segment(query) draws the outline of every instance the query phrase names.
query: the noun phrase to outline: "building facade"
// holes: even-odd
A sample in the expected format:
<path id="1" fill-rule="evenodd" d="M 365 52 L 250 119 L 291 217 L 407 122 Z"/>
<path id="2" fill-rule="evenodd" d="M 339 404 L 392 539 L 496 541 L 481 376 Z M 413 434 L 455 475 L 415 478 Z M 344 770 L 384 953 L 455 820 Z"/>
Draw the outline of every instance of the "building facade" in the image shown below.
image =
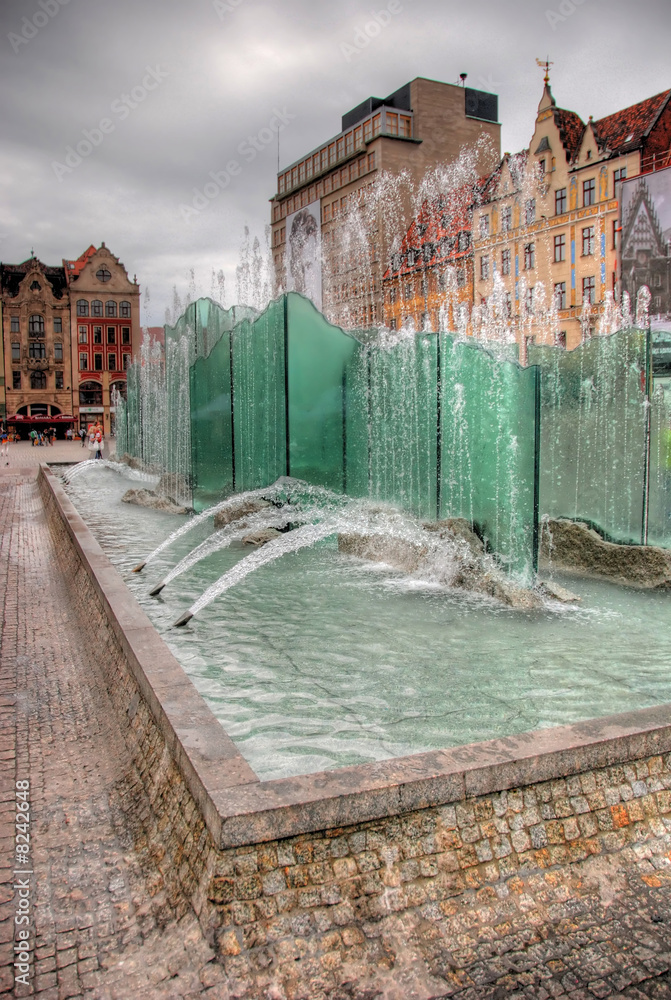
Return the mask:
<path id="1" fill-rule="evenodd" d="M 39 430 L 54 425 L 61 435 L 69 426 L 76 430 L 97 418 L 103 421 L 106 435 L 114 432 L 113 388 L 125 393 L 126 368 L 140 347 L 139 285 L 129 280 L 125 269 L 103 244 L 97 249 L 92 246 L 75 261 L 64 260 L 60 267 L 48 267 L 33 256 L 19 265 L 0 264 L 0 291 L 2 314 L 6 419 L 24 437 L 32 427 Z"/>
<path id="2" fill-rule="evenodd" d="M 348 325 L 378 325 L 383 319 L 381 281 L 390 249 L 389 230 L 375 217 L 369 220 L 364 260 L 354 260 L 356 254 L 339 245 L 337 235 L 343 229 L 348 212 L 371 199 L 375 183 L 383 173 L 398 177 L 404 170 L 416 185 L 430 168 L 455 161 L 464 147 L 474 147 L 485 136 L 489 147 L 482 152 L 477 168 L 483 176 L 491 172 L 493 154 L 498 162 L 500 139 L 497 96 L 468 88 L 417 78 L 384 99 L 370 98 L 343 116 L 341 132 L 277 174 L 277 192 L 271 200 L 272 244 L 277 292 L 286 287 L 287 251 L 292 239 L 291 225 L 293 215 L 311 206 L 317 222 L 322 264 L 322 308 L 331 321 Z M 401 203 L 400 212 L 409 207 Z"/>
<path id="3" fill-rule="evenodd" d="M 473 212 L 474 304 L 484 305 L 493 300 L 500 304 L 519 342 L 522 356 L 531 337 L 538 343 L 556 342 L 572 349 L 597 329 L 599 318 L 610 301 L 619 297 L 619 257 L 620 217 L 618 181 L 652 170 L 663 162 L 671 143 L 671 90 L 601 119 L 584 124 L 576 113 L 557 108 L 547 77 L 529 148 L 514 157 L 505 156 L 490 181 L 486 196 Z"/>

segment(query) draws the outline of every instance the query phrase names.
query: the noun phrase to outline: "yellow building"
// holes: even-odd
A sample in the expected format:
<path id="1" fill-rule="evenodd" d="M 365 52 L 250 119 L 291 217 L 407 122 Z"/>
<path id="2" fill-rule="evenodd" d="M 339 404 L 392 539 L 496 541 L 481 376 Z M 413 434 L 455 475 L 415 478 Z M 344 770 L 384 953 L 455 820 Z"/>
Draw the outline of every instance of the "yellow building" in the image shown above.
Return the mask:
<path id="1" fill-rule="evenodd" d="M 523 357 L 530 337 L 538 343 L 559 343 L 571 349 L 595 331 L 609 294 L 618 296 L 618 237 L 619 225 L 618 180 L 654 169 L 669 149 L 671 137 L 671 91 L 667 91 L 602 119 L 584 124 L 576 113 L 556 107 L 547 76 L 529 149 L 513 156 L 506 154 L 491 179 L 481 204 L 475 208 L 473 221 L 474 301 L 477 306 L 495 302 L 503 315 L 508 315 Z"/>

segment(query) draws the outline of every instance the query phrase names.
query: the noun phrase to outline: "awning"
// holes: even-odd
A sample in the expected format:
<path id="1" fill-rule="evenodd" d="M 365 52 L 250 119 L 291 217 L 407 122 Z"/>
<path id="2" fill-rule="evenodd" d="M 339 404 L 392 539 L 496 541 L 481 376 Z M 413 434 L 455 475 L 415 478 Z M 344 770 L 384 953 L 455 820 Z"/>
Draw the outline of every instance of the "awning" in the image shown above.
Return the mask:
<path id="1" fill-rule="evenodd" d="M 26 424 L 35 423 L 72 423 L 76 419 L 71 415 L 41 415 L 29 416 L 17 414 L 8 416 L 4 418 L 6 424 L 17 423 L 22 423 Z"/>

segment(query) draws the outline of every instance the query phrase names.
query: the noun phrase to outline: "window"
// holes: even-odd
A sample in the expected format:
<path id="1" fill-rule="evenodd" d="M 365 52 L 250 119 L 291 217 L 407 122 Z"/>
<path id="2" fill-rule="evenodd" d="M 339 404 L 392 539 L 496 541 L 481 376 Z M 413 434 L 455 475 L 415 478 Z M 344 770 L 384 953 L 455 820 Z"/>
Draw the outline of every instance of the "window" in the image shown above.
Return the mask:
<path id="1" fill-rule="evenodd" d="M 535 268 L 535 243 L 529 243 L 524 246 L 524 269 L 527 270 Z"/>
<path id="2" fill-rule="evenodd" d="M 93 344 L 102 344 L 102 326 L 93 326 Z"/>
<path id="3" fill-rule="evenodd" d="M 30 373 L 30 388 L 34 390 L 42 390 L 46 389 L 46 374 L 42 371 L 35 371 Z"/>
<path id="4" fill-rule="evenodd" d="M 305 162 L 302 162 L 298 168 L 298 178 L 300 184 L 304 183 L 305 179 Z"/>
<path id="5" fill-rule="evenodd" d="M 123 366 L 124 370 L 128 370 L 131 364 L 131 354 L 127 353 L 123 353 Z"/>
<path id="6" fill-rule="evenodd" d="M 102 353 L 94 353 L 94 371 L 103 371 L 103 357 Z"/>
<path id="7" fill-rule="evenodd" d="M 594 178 L 583 181 L 583 207 L 589 207 L 595 203 L 595 179 Z"/>
<path id="8" fill-rule="evenodd" d="M 489 259 L 488 255 L 483 255 L 480 260 L 480 276 L 481 280 L 485 280 L 489 278 Z"/>
<path id="9" fill-rule="evenodd" d="M 511 206 L 504 206 L 501 211 L 501 228 L 502 232 L 508 232 L 512 227 L 512 211 Z"/>
<path id="10" fill-rule="evenodd" d="M 536 216 L 536 204 L 535 199 L 528 199 L 525 203 L 525 220 L 527 226 L 535 222 Z"/>
<path id="11" fill-rule="evenodd" d="M 116 344 L 116 334 L 115 327 L 107 326 L 107 344 Z"/>
<path id="12" fill-rule="evenodd" d="M 372 120 L 369 120 L 364 123 L 363 130 L 364 142 L 370 141 L 372 137 Z"/>
<path id="13" fill-rule="evenodd" d="M 88 344 L 88 331 L 86 326 L 80 326 L 78 334 L 78 340 L 80 344 Z"/>
<path id="14" fill-rule="evenodd" d="M 116 354 L 108 354 L 108 371 L 115 371 L 117 366 L 116 363 Z"/>
<path id="15" fill-rule="evenodd" d="M 400 116 L 400 135 L 404 137 L 411 138 L 411 118 L 404 116 Z"/>
<path id="16" fill-rule="evenodd" d="M 353 136 L 353 132 L 348 132 L 345 137 L 345 151 L 347 156 L 353 153 L 354 147 Z"/>
<path id="17" fill-rule="evenodd" d="M 398 135 L 398 114 L 388 113 L 386 115 L 386 130 L 388 134 L 393 135 Z"/>
<path id="18" fill-rule="evenodd" d="M 29 358 L 35 358 L 42 359 L 46 357 L 46 344 L 42 341 L 33 341 L 29 343 Z"/>
<path id="19" fill-rule="evenodd" d="M 76 307 L 76 312 L 77 316 L 86 317 L 89 315 L 89 304 L 87 300 L 79 299 L 81 300 L 77 300 Z"/>
<path id="20" fill-rule="evenodd" d="M 504 314 L 506 318 L 510 319 L 512 316 L 512 301 L 511 292 L 507 291 L 504 298 Z"/>
<path id="21" fill-rule="evenodd" d="M 62 390 L 64 387 L 64 372 L 61 370 L 55 370 L 55 390 Z"/>
<path id="22" fill-rule="evenodd" d="M 63 362 L 63 346 L 62 342 L 54 342 L 54 360 L 57 362 Z"/>
<path id="23" fill-rule="evenodd" d="M 612 249 L 617 249 L 617 234 L 619 230 L 618 224 L 618 220 L 613 220 L 612 225 Z"/>
<path id="24" fill-rule="evenodd" d="M 458 238 L 458 247 L 459 251 L 468 250 L 470 245 L 470 233 L 467 231 L 460 231 Z"/>
<path id="25" fill-rule="evenodd" d="M 547 159 L 543 158 L 538 160 L 538 167 L 540 175 L 544 176 L 546 172 L 546 160 Z"/>
<path id="26" fill-rule="evenodd" d="M 501 274 L 504 276 L 510 275 L 511 271 L 511 253 L 510 249 L 503 249 L 501 255 Z"/>
<path id="27" fill-rule="evenodd" d="M 626 166 L 621 168 L 614 171 L 613 178 L 613 187 L 614 197 L 616 194 L 616 186 L 617 182 L 627 178 L 627 170 Z"/>
<path id="28" fill-rule="evenodd" d="M 555 345 L 563 349 L 566 349 L 566 331 L 559 331 L 555 337 Z"/>
<path id="29" fill-rule="evenodd" d="M 558 310 L 566 309 L 566 282 L 560 282 L 554 284 L 554 297 L 555 305 Z"/>
<path id="30" fill-rule="evenodd" d="M 111 274 L 107 268 L 101 267 L 96 273 L 97 279 L 102 282 L 108 282 L 111 278 Z"/>
<path id="31" fill-rule="evenodd" d="M 534 311 L 534 286 L 530 286 L 532 287 L 527 288 L 525 296 L 525 304 L 527 313 L 532 314 Z"/>
<path id="32" fill-rule="evenodd" d="M 565 260 L 566 248 L 566 238 L 565 234 L 561 234 L 554 237 L 554 262 L 561 262 Z"/>
<path id="33" fill-rule="evenodd" d="M 589 277 L 583 278 L 582 282 L 583 298 L 583 302 L 585 300 L 591 304 L 595 304 L 595 279 L 594 275 Z"/>
<path id="34" fill-rule="evenodd" d="M 119 305 L 119 314 L 121 318 L 131 318 L 131 303 L 127 301 L 122 301 Z"/>
<path id="35" fill-rule="evenodd" d="M 105 313 L 106 317 L 116 317 L 117 313 L 117 309 L 116 302 L 110 300 L 106 302 L 105 309 Z"/>
<path id="36" fill-rule="evenodd" d="M 375 156 L 375 152 L 373 152 L 368 154 L 368 161 L 367 159 L 368 166 L 368 170 L 371 171 L 375 169 L 376 163 Z"/>
<path id="37" fill-rule="evenodd" d="M 484 214 L 480 216 L 479 225 L 479 232 L 481 238 L 485 238 L 489 236 L 490 232 L 490 219 L 488 214 Z"/>
<path id="38" fill-rule="evenodd" d="M 34 336 L 43 337 L 45 331 L 44 318 L 40 315 L 32 315 L 29 320 L 29 335 Z"/>
<path id="39" fill-rule="evenodd" d="M 30 286 L 30 289 L 34 291 L 38 291 L 42 289 L 38 281 L 33 281 Z"/>
<path id="40" fill-rule="evenodd" d="M 323 222 L 326 223 L 331 220 L 331 207 L 330 203 L 323 206 Z"/>
<path id="41" fill-rule="evenodd" d="M 337 160 L 341 159 L 344 155 L 345 146 L 344 145 L 344 137 L 342 137 L 337 140 L 336 146 L 337 148 Z"/>
<path id="42" fill-rule="evenodd" d="M 94 317 L 103 317 L 103 304 L 101 300 L 93 300 L 91 303 L 91 315 Z"/>
<path id="43" fill-rule="evenodd" d="M 21 346 L 19 342 L 12 342 L 11 347 L 11 354 L 12 362 L 20 362 L 20 352 Z"/>
<path id="44" fill-rule="evenodd" d="M 10 325 L 10 331 L 13 333 L 20 333 L 20 321 L 19 316 L 11 316 Z"/>
<path id="45" fill-rule="evenodd" d="M 88 355 L 85 353 L 79 353 L 79 370 L 83 371 L 88 369 Z"/>
<path id="46" fill-rule="evenodd" d="M 591 226 L 582 229 L 582 256 L 588 256 L 594 254 L 595 244 L 595 228 Z"/>
<path id="47" fill-rule="evenodd" d="M 98 406 L 102 405 L 102 387 L 99 382 L 91 381 L 81 382 L 79 389 L 79 402 L 80 406 Z"/>
<path id="48" fill-rule="evenodd" d="M 372 133 L 374 138 L 380 134 L 381 130 L 381 116 L 382 115 L 378 114 L 373 117 L 372 122 Z"/>
<path id="49" fill-rule="evenodd" d="M 458 268 L 457 271 L 457 287 L 464 287 L 466 283 L 466 273 L 464 268 Z"/>
<path id="50" fill-rule="evenodd" d="M 555 212 L 557 216 L 565 213 L 567 209 L 567 187 L 555 190 Z"/>
<path id="51" fill-rule="evenodd" d="M 62 333 L 62 319 L 59 315 L 59 317 L 53 317 L 53 333 Z"/>
<path id="52" fill-rule="evenodd" d="M 12 371 L 12 386 L 14 390 L 19 390 L 22 388 L 21 381 L 21 371 Z"/>

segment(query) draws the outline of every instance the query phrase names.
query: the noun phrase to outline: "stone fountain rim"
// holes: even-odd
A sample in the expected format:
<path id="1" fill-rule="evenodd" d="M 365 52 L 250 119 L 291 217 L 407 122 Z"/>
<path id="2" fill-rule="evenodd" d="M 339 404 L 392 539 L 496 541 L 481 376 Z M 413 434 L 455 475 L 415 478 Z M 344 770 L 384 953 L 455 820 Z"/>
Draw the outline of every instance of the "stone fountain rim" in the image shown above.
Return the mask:
<path id="1" fill-rule="evenodd" d="M 671 703 L 553 728 L 543 729 L 488 741 L 299 776 L 261 781 L 240 753 L 122 580 L 46 463 L 40 466 L 40 485 L 49 491 L 60 517 L 97 594 L 134 679 L 180 769 L 216 844 L 222 849 L 275 840 L 377 820 L 424 808 L 433 808 L 484 795 L 671 752 Z M 137 707 L 132 698 L 127 711 L 131 719 Z"/>

